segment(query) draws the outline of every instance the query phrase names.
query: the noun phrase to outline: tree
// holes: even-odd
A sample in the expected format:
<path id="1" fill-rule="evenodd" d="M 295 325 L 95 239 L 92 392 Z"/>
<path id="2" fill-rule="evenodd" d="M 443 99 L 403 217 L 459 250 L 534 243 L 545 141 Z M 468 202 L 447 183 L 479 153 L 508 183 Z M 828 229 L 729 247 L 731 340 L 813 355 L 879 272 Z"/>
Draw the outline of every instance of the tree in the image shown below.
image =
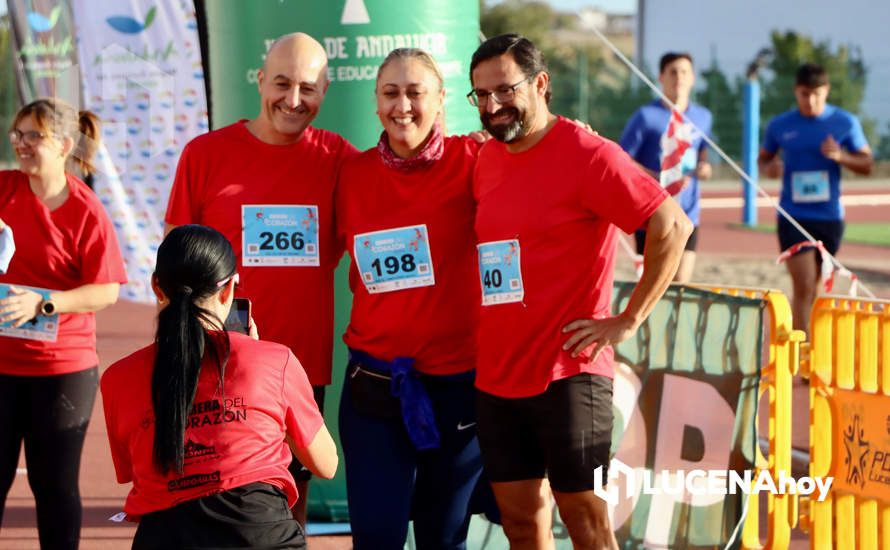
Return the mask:
<path id="1" fill-rule="evenodd" d="M 0 16 L 0 124 L 4 128 L 9 128 L 16 112 L 19 101 L 18 97 L 14 65 L 13 50 L 11 46 L 11 32 L 9 15 Z M 0 145 L 0 163 L 12 163 L 15 159 L 14 153 L 8 140 L 4 139 Z"/>
<path id="2" fill-rule="evenodd" d="M 600 134 L 610 139 L 618 141 L 626 124 L 636 110 L 653 99 L 654 93 L 634 75 L 628 69 L 611 67 L 611 71 L 615 72 L 619 82 L 618 86 L 596 86 L 592 95 L 592 111 L 591 120 L 596 122 L 595 127 Z"/>
<path id="3" fill-rule="evenodd" d="M 886 133 L 881 135 L 874 152 L 875 159 L 890 160 L 890 122 L 888 122 L 886 126 Z"/>
<path id="4" fill-rule="evenodd" d="M 704 82 L 704 86 L 701 92 L 697 94 L 696 100 L 710 110 L 713 116 L 712 134 L 716 142 L 730 157 L 737 158 L 741 157 L 742 127 L 742 115 L 741 111 L 742 99 L 741 91 L 743 83 L 740 78 L 731 83 L 713 60 L 711 66 L 701 72 L 700 81 Z"/>
<path id="5" fill-rule="evenodd" d="M 595 78 L 588 78 L 586 86 L 587 105 L 581 105 L 583 83 L 578 78 L 585 73 L 591 76 L 600 74 L 603 64 L 601 51 L 588 34 L 579 31 L 576 16 L 555 11 L 548 3 L 534 0 L 509 0 L 490 6 L 483 2 L 481 8 L 480 25 L 483 35 L 491 37 L 507 33 L 517 33 L 530 39 L 542 52 L 551 76 L 552 101 L 550 107 L 552 112 L 588 120 L 596 85 Z M 583 62 L 586 68 L 580 67 Z"/>
<path id="6" fill-rule="evenodd" d="M 550 70 L 552 97 L 550 108 L 552 112 L 587 121 L 601 134 L 612 139 L 618 138 L 627 119 L 638 106 L 651 99 L 651 93 L 645 87 L 634 82 L 628 70 L 618 60 L 604 57 L 602 44 L 591 32 L 579 29 L 579 20 L 575 14 L 557 12 L 548 3 L 532 0 L 507 0 L 495 5 L 481 4 L 481 31 L 487 37 L 508 33 L 517 33 L 530 38 L 541 50 Z"/>
<path id="7" fill-rule="evenodd" d="M 546 2 L 535 0 L 508 0 L 489 7 L 484 1 L 480 13 L 480 27 L 485 37 L 491 37 L 507 33 L 518 33 L 528 38 L 544 51 L 552 44 L 552 31 L 558 28 L 561 24 L 565 24 L 565 18 L 559 16 L 555 10 Z"/>
<path id="8" fill-rule="evenodd" d="M 768 66 L 773 78 L 764 80 L 761 108 L 761 120 L 764 125 L 774 116 L 782 113 L 795 106 L 793 92 L 795 75 L 799 66 L 809 61 L 822 65 L 828 73 L 831 86 L 829 102 L 855 114 L 859 114 L 867 77 L 867 70 L 859 48 L 841 45 L 833 49 L 829 41 L 815 42 L 809 37 L 792 31 L 772 31 L 771 38 L 773 56 Z M 860 117 L 867 137 L 871 143 L 876 143 L 875 121 L 867 117 Z"/>

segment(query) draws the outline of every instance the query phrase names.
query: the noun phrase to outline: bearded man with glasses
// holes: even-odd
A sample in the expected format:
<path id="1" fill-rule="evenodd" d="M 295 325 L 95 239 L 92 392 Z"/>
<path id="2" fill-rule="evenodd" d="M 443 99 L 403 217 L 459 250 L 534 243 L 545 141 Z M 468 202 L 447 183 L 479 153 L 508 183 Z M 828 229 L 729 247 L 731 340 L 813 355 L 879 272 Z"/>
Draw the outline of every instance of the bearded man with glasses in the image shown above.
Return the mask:
<path id="1" fill-rule="evenodd" d="M 482 44 L 473 55 L 470 71 L 473 88 L 467 99 L 478 108 L 483 126 L 495 138 L 482 146 L 474 175 L 480 278 L 483 294 L 478 341 L 477 386 L 478 434 L 486 472 L 491 479 L 511 548 L 552 548 L 550 488 L 576 548 L 617 548 L 604 502 L 593 493 L 594 469 L 608 466 L 611 440 L 612 346 L 631 337 L 661 297 L 676 270 L 692 224 L 675 201 L 617 145 L 549 112 L 550 77 L 541 52 L 527 39 L 513 34 L 495 37 Z M 644 272 L 625 310 L 613 316 L 610 311 L 617 228 L 629 232 L 648 224 Z"/>

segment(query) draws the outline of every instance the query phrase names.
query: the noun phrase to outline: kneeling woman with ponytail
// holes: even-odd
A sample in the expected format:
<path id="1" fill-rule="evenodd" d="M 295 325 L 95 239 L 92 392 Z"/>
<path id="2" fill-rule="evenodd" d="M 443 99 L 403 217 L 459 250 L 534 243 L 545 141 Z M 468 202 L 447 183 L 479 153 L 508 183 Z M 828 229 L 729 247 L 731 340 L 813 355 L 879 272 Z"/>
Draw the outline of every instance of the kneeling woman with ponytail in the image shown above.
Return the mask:
<path id="1" fill-rule="evenodd" d="M 160 246 L 152 285 L 160 304 L 155 343 L 115 363 L 102 375 L 101 386 L 110 445 L 119 483 L 133 482 L 124 509 L 129 518 L 141 521 L 132 548 L 305 548 L 305 541 L 299 524 L 293 520 L 289 508 L 298 497 L 294 481 L 287 469 L 292 452 L 316 475 L 331 479 L 338 465 L 335 446 L 315 403 L 310 385 L 301 364 L 286 347 L 224 330 L 222 321 L 229 313 L 236 283 L 236 259 L 229 243 L 218 231 L 198 225 L 185 225 L 172 230 Z"/>

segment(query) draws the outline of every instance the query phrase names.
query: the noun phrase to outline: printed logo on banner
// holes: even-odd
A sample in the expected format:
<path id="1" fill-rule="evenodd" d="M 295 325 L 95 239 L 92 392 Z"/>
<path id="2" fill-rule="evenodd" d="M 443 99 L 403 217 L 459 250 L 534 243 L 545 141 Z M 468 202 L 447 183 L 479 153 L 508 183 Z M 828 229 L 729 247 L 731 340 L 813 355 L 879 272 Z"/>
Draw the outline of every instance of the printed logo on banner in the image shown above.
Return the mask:
<path id="1" fill-rule="evenodd" d="M 835 388 L 829 398 L 832 409 L 839 414 L 833 436 L 834 441 L 832 452 L 839 459 L 832 462 L 832 467 L 838 483 L 838 490 L 857 495 L 862 498 L 872 498 L 880 500 L 890 500 L 890 439 L 885 435 L 887 418 L 890 413 L 890 399 L 880 393 L 872 393 Z"/>
<path id="2" fill-rule="evenodd" d="M 49 17 L 35 11 L 27 13 L 27 20 L 31 29 L 36 32 L 47 32 L 53 29 L 56 25 L 60 17 L 62 6 L 57 6 L 51 10 Z"/>
<path id="3" fill-rule="evenodd" d="M 153 301 L 147 277 L 163 232 L 164 205 L 182 147 L 198 134 L 208 129 L 203 88 L 198 82 L 203 76 L 194 5 L 190 0 L 133 0 L 123 5 L 95 3 L 91 0 L 71 0 L 71 10 L 81 26 L 80 40 L 76 43 L 81 64 L 81 80 L 86 106 L 102 118 L 102 156 L 97 158 L 96 191 L 109 212 L 123 250 L 129 281 L 122 289 L 122 297 L 142 301 Z M 63 28 L 66 16 L 63 10 L 58 28 Z"/>
<path id="4" fill-rule="evenodd" d="M 854 415 L 851 422 L 846 428 L 843 435 L 844 439 L 844 447 L 846 454 L 843 464 L 847 465 L 847 471 L 846 482 L 850 484 L 858 484 L 861 488 L 865 488 L 865 474 L 870 447 L 869 442 L 864 439 L 865 434 L 859 415 Z"/>
<path id="5" fill-rule="evenodd" d="M 62 97 L 71 102 L 77 102 L 76 73 L 70 73 L 75 66 L 73 57 L 74 43 L 70 30 L 71 24 L 63 3 L 58 3 L 48 14 L 26 7 L 30 3 L 23 0 L 7 0 L 11 21 L 23 41 L 17 53 L 21 56 L 26 88 L 25 92 L 28 98 L 48 96 Z"/>
<path id="6" fill-rule="evenodd" d="M 137 34 L 144 31 L 150 27 L 154 21 L 157 13 L 156 7 L 152 6 L 146 13 L 144 22 L 140 22 L 132 17 L 128 16 L 112 16 L 107 18 L 106 21 L 114 30 L 126 34 Z"/>
<path id="7" fill-rule="evenodd" d="M 370 19 L 364 0 L 347 0 L 344 6 L 341 18 L 341 24 L 347 25 L 352 24 L 365 24 L 370 23 Z"/>

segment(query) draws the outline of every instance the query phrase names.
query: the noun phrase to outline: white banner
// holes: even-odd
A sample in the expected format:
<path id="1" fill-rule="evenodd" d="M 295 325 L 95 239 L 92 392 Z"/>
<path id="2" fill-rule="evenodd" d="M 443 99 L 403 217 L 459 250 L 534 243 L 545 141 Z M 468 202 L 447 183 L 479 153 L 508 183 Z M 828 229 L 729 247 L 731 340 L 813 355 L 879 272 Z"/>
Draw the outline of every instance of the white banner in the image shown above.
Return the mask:
<path id="1" fill-rule="evenodd" d="M 122 289 L 121 298 L 146 302 L 155 300 L 149 284 L 157 249 L 163 235 L 163 217 L 179 157 L 185 144 L 197 135 L 209 130 L 201 56 L 193 2 L 189 0 L 136 0 L 109 2 L 101 0 L 73 0 L 72 5 L 83 84 L 83 104 L 102 118 L 102 145 L 96 159 L 95 189 L 110 215 L 124 253 L 129 281 Z"/>

